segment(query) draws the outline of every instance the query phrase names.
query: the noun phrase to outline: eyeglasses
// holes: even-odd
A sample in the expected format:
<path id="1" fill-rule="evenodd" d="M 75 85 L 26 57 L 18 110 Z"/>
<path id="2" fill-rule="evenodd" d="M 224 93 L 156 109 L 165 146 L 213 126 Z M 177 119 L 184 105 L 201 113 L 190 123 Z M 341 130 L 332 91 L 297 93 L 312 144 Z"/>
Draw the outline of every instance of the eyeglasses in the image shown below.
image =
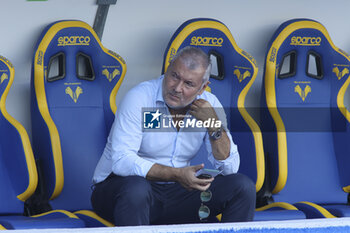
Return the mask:
<path id="1" fill-rule="evenodd" d="M 206 221 L 210 214 L 210 210 L 208 206 L 207 206 L 202 203 L 210 201 L 212 197 L 212 192 L 209 190 L 207 190 L 200 193 L 201 205 L 198 211 L 198 213 L 200 221 Z"/>

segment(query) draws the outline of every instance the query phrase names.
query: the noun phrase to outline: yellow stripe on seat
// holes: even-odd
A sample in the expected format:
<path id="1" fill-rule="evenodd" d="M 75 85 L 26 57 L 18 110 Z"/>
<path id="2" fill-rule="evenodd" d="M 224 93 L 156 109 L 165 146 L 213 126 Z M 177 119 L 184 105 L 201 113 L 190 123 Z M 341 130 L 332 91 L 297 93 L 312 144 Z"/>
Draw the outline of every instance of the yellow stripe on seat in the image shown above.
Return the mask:
<path id="1" fill-rule="evenodd" d="M 348 192 L 346 193 L 350 193 L 350 186 L 345 186 L 347 187 L 343 187 L 343 191 Z"/>
<path id="2" fill-rule="evenodd" d="M 0 230 L 8 230 L 6 228 L 1 225 L 0 226 Z"/>
<path id="3" fill-rule="evenodd" d="M 304 204 L 311 206 L 319 211 L 324 217 L 329 218 L 335 218 L 337 217 L 333 215 L 327 210 L 323 207 L 313 203 L 305 201 L 301 202 L 297 202 L 299 203 Z"/>
<path id="4" fill-rule="evenodd" d="M 209 85 L 205 88 L 205 92 L 206 91 L 211 93 L 211 87 L 210 89 Z"/>
<path id="5" fill-rule="evenodd" d="M 88 210 L 82 210 L 74 212 L 74 214 L 79 214 L 87 216 L 92 218 L 100 222 L 104 225 L 108 227 L 112 227 L 116 226 L 112 223 L 98 216 L 95 212 Z"/>
<path id="6" fill-rule="evenodd" d="M 262 207 L 256 209 L 256 211 L 262 211 L 277 207 L 287 210 L 299 210 L 296 207 L 288 203 L 284 202 L 274 202 L 276 203 L 272 203 Z"/>
<path id="7" fill-rule="evenodd" d="M 269 204 L 265 206 L 258 208 L 256 208 L 256 211 L 262 211 L 277 207 L 287 210 L 299 210 L 296 207 L 288 203 L 284 202 L 274 202 L 276 203 Z M 222 215 L 223 214 L 220 214 L 215 217 L 220 221 L 221 221 Z"/>
<path id="8" fill-rule="evenodd" d="M 347 79 L 344 83 L 342 87 L 340 89 L 337 96 L 337 105 L 339 109 L 344 116 L 348 123 L 350 123 L 350 113 L 345 106 L 344 101 L 346 90 L 347 90 L 350 83 L 350 74 Z M 347 58 L 350 62 L 350 59 L 348 57 Z"/>
<path id="9" fill-rule="evenodd" d="M 80 219 L 76 216 L 76 215 L 68 211 L 64 210 L 51 210 L 53 211 L 49 211 L 41 214 L 30 216 L 35 218 L 47 215 L 54 213 L 61 213 L 69 217 L 70 218 Z"/>
<path id="10" fill-rule="evenodd" d="M 0 56 L 0 60 L 8 67 L 10 75 L 8 83 L 5 90 L 1 97 L 0 102 L 0 109 L 4 117 L 11 125 L 15 127 L 18 132 L 20 136 L 25 157 L 28 171 L 28 178 L 29 176 L 28 185 L 25 191 L 16 197 L 22 201 L 26 201 L 35 191 L 38 183 L 38 177 L 37 170 L 33 153 L 30 141 L 27 132 L 24 127 L 7 112 L 6 107 L 6 99 L 14 79 L 15 71 L 13 65 L 4 57 Z"/>

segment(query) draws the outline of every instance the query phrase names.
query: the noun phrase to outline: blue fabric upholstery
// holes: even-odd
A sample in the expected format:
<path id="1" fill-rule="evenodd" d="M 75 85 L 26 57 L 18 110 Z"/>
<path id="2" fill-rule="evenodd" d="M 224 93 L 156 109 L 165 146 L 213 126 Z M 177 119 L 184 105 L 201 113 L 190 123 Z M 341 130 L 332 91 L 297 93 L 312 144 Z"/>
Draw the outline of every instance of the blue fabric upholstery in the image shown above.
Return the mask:
<path id="1" fill-rule="evenodd" d="M 14 216 L 0 216 L 0 223 L 7 229 L 29 229 L 33 228 L 37 229 L 58 228 L 81 228 L 86 226 L 83 220 L 80 219 L 76 216 L 72 216 L 70 217 L 63 213 L 59 212 L 52 213 L 48 213 L 43 215 L 39 217 L 34 217 L 18 216 L 20 215 Z"/>
<path id="2" fill-rule="evenodd" d="M 349 76 L 350 61 L 347 55 L 333 44 L 326 29 L 318 22 L 307 19 L 295 19 L 283 23 L 276 31 L 270 42 L 265 62 L 264 79 L 264 86 L 262 98 L 262 105 L 265 111 L 262 115 L 265 154 L 268 156 L 272 189 L 275 201 L 285 201 L 292 203 L 303 201 L 325 204 L 343 204 L 347 202 L 347 193 L 341 189 L 350 183 L 347 166 L 349 150 L 349 128 L 350 116 L 344 105 L 344 95 L 350 81 Z M 330 216 L 329 213 L 323 212 L 308 203 L 299 203 L 295 205 L 305 211 L 308 218 Z M 284 57 L 289 57 L 291 62 L 283 61 Z"/>
<path id="3" fill-rule="evenodd" d="M 245 103 L 245 98 L 256 77 L 258 69 L 254 58 L 238 47 L 228 28 L 222 23 L 213 19 L 200 18 L 188 20 L 184 23 L 176 30 L 169 43 L 165 52 L 162 73 L 164 74 L 171 60 L 178 50 L 187 46 L 195 46 L 201 49 L 209 55 L 214 55 L 217 57 L 218 75 L 211 75 L 209 87 L 212 93 L 216 95 L 224 107 L 228 122 L 228 127 L 233 138 L 234 143 L 237 145 L 241 160 L 239 172 L 248 175 L 255 182 L 257 191 L 261 190 L 265 177 L 265 166 L 262 137 L 260 129 L 254 120 L 247 111 Z M 304 214 L 294 208 L 294 211 L 278 210 L 279 211 L 272 210 L 257 212 L 256 220 L 292 219 L 305 218 Z M 205 163 L 206 168 L 212 166 L 207 159 L 206 147 L 202 146 L 196 157 L 192 160 L 192 164 Z"/>
<path id="4" fill-rule="evenodd" d="M 38 41 L 34 55 L 31 84 L 31 105 L 33 140 L 33 147 L 34 153 L 41 162 L 47 190 L 50 198 L 52 207 L 74 211 L 84 209 L 92 209 L 90 202 L 91 189 L 93 172 L 102 153 L 113 121 L 116 108 L 115 98 L 126 71 L 125 61 L 116 53 L 103 47 L 97 35 L 89 25 L 83 22 L 71 20 L 72 21 L 59 21 L 51 24 L 45 28 Z M 57 71 L 51 74 L 50 70 Z M 56 59 L 56 69 L 54 64 Z"/>
<path id="5" fill-rule="evenodd" d="M 270 209 L 272 210 L 257 211 L 255 212 L 254 217 L 254 221 L 270 221 L 287 220 L 294 219 L 292 220 L 301 219 L 305 219 L 305 217 L 304 213 L 299 210 L 290 210 L 286 211 L 285 209 Z"/>
<path id="6" fill-rule="evenodd" d="M 307 202 L 299 202 L 294 204 L 299 210 L 303 211 L 308 219 L 317 218 L 334 218 L 337 216 L 333 214 L 330 211 L 319 205 L 313 203 Z M 334 210 L 333 213 L 336 213 Z M 338 208 L 334 209 L 337 210 Z"/>
<path id="7" fill-rule="evenodd" d="M 37 186 L 38 180 L 38 176 L 31 145 L 26 131 L 23 126 L 8 114 L 5 107 L 7 95 L 14 79 L 14 66 L 5 58 L 0 56 L 0 129 L 1 135 L 0 148 L 0 183 L 2 187 L 0 190 L 0 225 L 8 229 L 50 228 L 75 227 L 83 227 L 85 223 L 72 214 L 68 215 L 67 214 L 45 213 L 41 216 L 35 217 L 29 217 L 23 216 L 24 208 L 24 203 L 34 192 Z M 50 217 L 50 221 L 46 220 Z"/>

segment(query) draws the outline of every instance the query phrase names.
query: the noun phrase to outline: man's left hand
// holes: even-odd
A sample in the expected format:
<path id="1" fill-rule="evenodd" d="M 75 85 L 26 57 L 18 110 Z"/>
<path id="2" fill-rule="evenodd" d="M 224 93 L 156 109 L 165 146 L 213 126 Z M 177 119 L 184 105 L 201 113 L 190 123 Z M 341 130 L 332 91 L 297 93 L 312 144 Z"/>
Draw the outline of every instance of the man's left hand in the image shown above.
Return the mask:
<path id="1" fill-rule="evenodd" d="M 211 118 L 215 121 L 219 120 L 219 119 L 215 111 L 215 110 L 209 102 L 203 99 L 198 99 L 193 102 L 190 106 L 189 114 L 193 116 L 198 120 L 203 121 L 203 122 Z M 225 130 L 222 130 L 222 136 L 220 136 L 217 141 L 217 139 L 210 139 L 210 141 L 212 148 L 212 152 L 214 156 L 215 159 L 220 160 L 225 160 L 230 154 L 230 141 L 227 135 Z M 217 128 L 215 126 L 213 127 L 208 126 L 210 127 L 206 129 L 208 130 L 208 133 L 210 136 L 212 132 L 216 132 Z"/>
<path id="2" fill-rule="evenodd" d="M 211 118 L 214 118 L 214 120 L 217 120 L 218 118 L 216 113 L 214 109 L 209 102 L 203 99 L 197 99 L 191 104 L 190 108 L 189 113 L 193 116 L 198 120 L 205 121 Z"/>

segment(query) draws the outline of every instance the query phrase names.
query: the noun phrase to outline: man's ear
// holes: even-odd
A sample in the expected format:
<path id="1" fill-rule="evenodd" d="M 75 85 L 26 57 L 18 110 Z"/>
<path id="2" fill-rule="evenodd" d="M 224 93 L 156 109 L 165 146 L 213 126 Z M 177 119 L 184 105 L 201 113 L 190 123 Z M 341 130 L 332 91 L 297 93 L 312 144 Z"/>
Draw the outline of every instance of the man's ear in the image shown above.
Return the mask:
<path id="1" fill-rule="evenodd" d="M 201 95 L 203 93 L 210 83 L 210 81 L 207 81 L 202 87 L 200 91 L 199 90 L 199 95 Z"/>

